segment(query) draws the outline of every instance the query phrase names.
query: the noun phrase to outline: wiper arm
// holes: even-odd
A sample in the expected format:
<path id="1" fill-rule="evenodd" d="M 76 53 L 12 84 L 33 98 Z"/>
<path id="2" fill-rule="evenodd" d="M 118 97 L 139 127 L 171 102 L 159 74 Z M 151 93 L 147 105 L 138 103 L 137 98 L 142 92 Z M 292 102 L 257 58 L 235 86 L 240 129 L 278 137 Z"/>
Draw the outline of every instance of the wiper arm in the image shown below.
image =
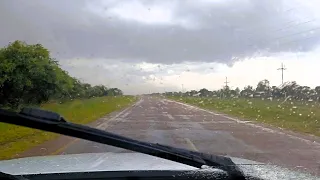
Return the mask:
<path id="1" fill-rule="evenodd" d="M 232 177 L 239 179 L 245 179 L 241 170 L 234 164 L 230 158 L 222 156 L 211 155 L 178 148 L 157 144 L 140 141 L 118 135 L 86 126 L 68 122 L 57 113 L 31 108 L 25 108 L 19 113 L 12 112 L 0 109 L 0 122 L 3 122 L 37 129 L 61 134 L 73 137 L 75 137 L 100 143 L 134 151 L 170 160 L 195 167 L 200 168 L 205 165 L 215 168 L 218 168 L 227 172 Z"/>

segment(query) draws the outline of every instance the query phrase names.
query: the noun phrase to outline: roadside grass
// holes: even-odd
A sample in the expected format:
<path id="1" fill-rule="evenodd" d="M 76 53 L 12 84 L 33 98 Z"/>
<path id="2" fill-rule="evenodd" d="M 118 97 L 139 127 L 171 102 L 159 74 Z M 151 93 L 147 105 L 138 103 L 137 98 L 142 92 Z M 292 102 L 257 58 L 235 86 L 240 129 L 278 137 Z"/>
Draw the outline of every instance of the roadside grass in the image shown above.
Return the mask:
<path id="1" fill-rule="evenodd" d="M 136 97 L 130 96 L 125 96 L 111 97 L 105 96 L 107 97 L 100 97 L 88 99 L 80 100 L 75 100 L 63 103 L 55 102 L 57 103 L 49 103 L 41 105 L 39 108 L 56 112 L 60 114 L 67 120 L 71 122 L 82 124 L 86 124 L 94 121 L 101 117 L 114 111 L 122 109 L 132 104 L 136 101 Z M 0 159 L 10 159 L 16 157 L 20 153 L 30 148 L 49 140 L 53 139 L 58 136 L 57 134 L 33 129 L 19 126 L 2 123 L 0 123 Z"/>
<path id="2" fill-rule="evenodd" d="M 315 135 L 320 137 L 320 104 L 316 102 L 311 102 L 289 101 L 283 102 L 283 100 L 277 100 L 269 101 L 271 100 L 253 99 L 246 99 L 242 98 L 226 99 L 195 97 L 188 97 L 168 96 L 167 98 L 178 101 L 197 106 L 205 109 L 212 110 L 234 116 L 243 119 L 260 122 L 272 125 L 278 127 L 302 133 Z"/>

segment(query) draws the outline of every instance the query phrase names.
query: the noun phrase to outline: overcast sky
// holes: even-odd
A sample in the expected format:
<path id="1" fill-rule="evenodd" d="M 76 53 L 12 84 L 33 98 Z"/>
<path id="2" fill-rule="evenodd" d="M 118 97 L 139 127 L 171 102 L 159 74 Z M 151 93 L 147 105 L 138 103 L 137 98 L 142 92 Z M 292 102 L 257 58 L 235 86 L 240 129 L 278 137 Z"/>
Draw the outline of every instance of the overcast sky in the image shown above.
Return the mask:
<path id="1" fill-rule="evenodd" d="M 205 88 L 212 90 L 221 88 L 227 75 L 230 82 L 230 86 L 243 88 L 246 84 L 255 85 L 262 79 L 269 79 L 272 85 L 279 85 L 281 81 L 281 73 L 277 70 L 282 62 L 286 65 L 285 80 L 290 81 L 294 80 L 301 84 L 313 87 L 320 84 L 316 67 L 320 67 L 320 10 L 320 2 L 316 0 L 184 0 L 177 1 L 167 0 L 150 0 L 58 0 L 47 1 L 37 0 L 29 1 L 19 0 L 0 0 L 0 45 L 4 46 L 15 40 L 21 40 L 31 43 L 41 43 L 51 51 L 53 57 L 57 58 L 63 68 L 72 75 L 92 84 L 102 84 L 123 89 L 126 94 L 133 94 L 181 90 L 182 86 L 186 90 Z"/>

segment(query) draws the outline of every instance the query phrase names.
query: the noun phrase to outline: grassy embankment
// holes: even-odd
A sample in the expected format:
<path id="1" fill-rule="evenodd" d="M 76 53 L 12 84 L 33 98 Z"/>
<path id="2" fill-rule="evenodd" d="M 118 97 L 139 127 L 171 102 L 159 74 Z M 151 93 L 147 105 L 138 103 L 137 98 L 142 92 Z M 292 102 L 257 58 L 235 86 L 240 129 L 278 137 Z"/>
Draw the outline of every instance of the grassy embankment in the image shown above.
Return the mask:
<path id="1" fill-rule="evenodd" d="M 135 102 L 136 98 L 132 96 L 120 96 L 116 97 L 101 97 L 89 99 L 81 100 L 76 100 L 63 103 L 53 103 L 43 104 L 40 108 L 53 111 L 61 114 L 65 118 L 69 121 L 81 124 L 86 124 L 91 122 L 105 115 L 114 111 L 119 110 Z M 3 123 L 0 123 L 0 159 L 9 159 L 14 157 L 18 154 L 36 145 L 52 139 L 58 136 L 57 134 L 32 129 Z"/>
<path id="2" fill-rule="evenodd" d="M 245 99 L 241 98 L 235 99 L 223 99 L 211 98 L 189 97 L 169 97 L 167 98 L 182 102 L 200 107 L 206 109 L 224 113 L 242 119 L 250 120 L 264 123 L 272 125 L 278 127 L 291 130 L 297 132 L 316 135 L 316 136 L 320 136 L 320 104 L 316 102 L 306 102 L 290 101 L 282 103 L 281 101 L 273 100 L 275 101 L 256 99 Z"/>

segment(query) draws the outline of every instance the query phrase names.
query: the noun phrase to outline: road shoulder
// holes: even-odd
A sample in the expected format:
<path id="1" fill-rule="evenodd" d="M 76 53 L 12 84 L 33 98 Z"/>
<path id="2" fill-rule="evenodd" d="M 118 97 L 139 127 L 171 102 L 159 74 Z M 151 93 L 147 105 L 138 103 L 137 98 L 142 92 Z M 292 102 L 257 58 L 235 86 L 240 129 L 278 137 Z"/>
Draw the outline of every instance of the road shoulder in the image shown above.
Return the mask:
<path id="1" fill-rule="evenodd" d="M 66 148 L 74 143 L 80 139 L 76 138 L 63 135 L 59 135 L 58 137 L 52 140 L 47 141 L 32 148 L 21 153 L 16 155 L 14 158 L 19 158 L 35 156 L 42 156 L 55 155 L 59 154 Z M 113 120 L 117 117 L 124 113 L 137 104 L 137 103 L 134 104 L 121 110 L 116 111 L 109 114 L 100 118 L 97 120 L 88 124 L 86 124 L 90 127 L 98 128 L 102 126 L 106 126 L 106 124 Z"/>
<path id="2" fill-rule="evenodd" d="M 272 125 L 254 121 L 243 119 L 222 113 L 217 112 L 210 110 L 201 108 L 196 106 L 181 102 L 170 99 L 165 99 L 166 101 L 171 102 L 172 102 L 196 109 L 215 115 L 223 117 L 237 122 L 238 123 L 244 124 L 250 126 L 260 129 L 264 131 L 272 132 L 276 134 L 283 135 L 285 135 L 289 137 L 294 139 L 298 139 L 307 143 L 319 146 L 320 148 L 320 138 L 314 135 L 309 134 L 305 134 L 294 132 L 290 130 L 285 129 L 273 126 Z"/>

